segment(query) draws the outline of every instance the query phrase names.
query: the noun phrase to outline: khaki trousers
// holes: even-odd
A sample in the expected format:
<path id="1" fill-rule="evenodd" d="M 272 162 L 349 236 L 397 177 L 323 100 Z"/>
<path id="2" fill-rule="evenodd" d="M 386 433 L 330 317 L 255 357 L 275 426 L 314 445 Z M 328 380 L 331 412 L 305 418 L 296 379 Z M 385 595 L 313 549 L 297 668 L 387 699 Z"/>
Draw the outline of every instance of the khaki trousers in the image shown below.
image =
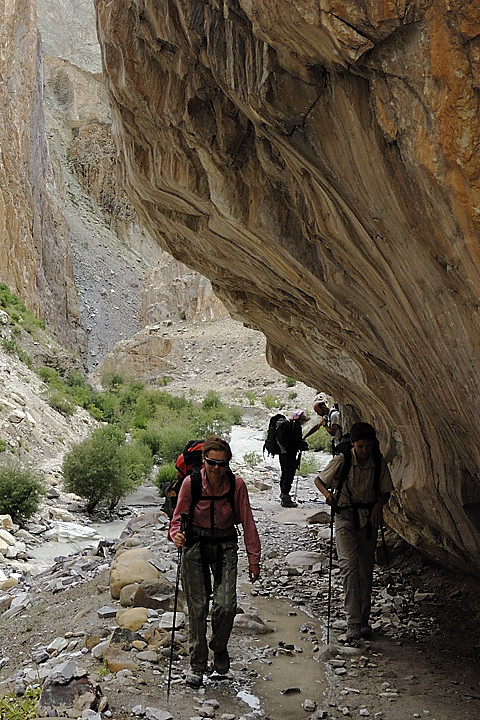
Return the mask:
<path id="1" fill-rule="evenodd" d="M 232 540 L 215 544 L 204 541 L 194 542 L 191 547 L 183 549 L 181 568 L 182 586 L 186 596 L 188 611 L 189 641 L 190 662 L 192 669 L 200 673 L 206 670 L 208 661 L 207 630 L 207 618 L 209 610 L 210 591 L 213 595 L 211 618 L 212 630 L 210 647 L 214 652 L 225 651 L 231 633 L 237 605 L 236 584 L 237 579 L 238 545 L 236 541 Z"/>
<path id="2" fill-rule="evenodd" d="M 368 624 L 371 610 L 371 595 L 374 564 L 378 530 L 374 527 L 370 527 L 370 533 L 367 526 L 356 529 L 352 510 L 344 509 L 339 514 L 335 514 L 335 528 L 337 552 L 345 596 L 344 605 L 348 625 L 363 624 Z"/>

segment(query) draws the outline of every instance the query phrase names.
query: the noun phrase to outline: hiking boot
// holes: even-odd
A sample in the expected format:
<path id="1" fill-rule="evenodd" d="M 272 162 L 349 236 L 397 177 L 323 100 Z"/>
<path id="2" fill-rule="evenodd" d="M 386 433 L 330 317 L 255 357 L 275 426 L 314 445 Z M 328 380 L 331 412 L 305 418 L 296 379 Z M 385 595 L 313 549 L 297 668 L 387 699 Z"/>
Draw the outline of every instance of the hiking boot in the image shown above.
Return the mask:
<path id="1" fill-rule="evenodd" d="M 285 496 L 281 496 L 281 506 L 283 507 L 290 508 L 294 508 L 299 507 L 297 503 L 293 501 L 289 495 L 283 495 Z"/>
<path id="2" fill-rule="evenodd" d="M 214 652 L 214 658 L 213 667 L 214 671 L 221 675 L 225 675 L 228 673 L 230 666 L 230 660 L 229 655 L 226 649 L 222 651 Z"/>
<path id="3" fill-rule="evenodd" d="M 360 634 L 362 638 L 367 639 L 365 638 L 370 638 L 373 632 L 373 630 L 371 626 L 367 623 L 362 623 L 360 629 Z"/>
<path id="4" fill-rule="evenodd" d="M 346 643 L 349 644 L 355 644 L 359 642 L 361 638 L 360 624 L 353 624 L 347 626 Z"/>
<path id="5" fill-rule="evenodd" d="M 203 681 L 203 672 L 190 668 L 186 675 L 186 684 L 193 688 L 198 688 L 202 685 Z"/>

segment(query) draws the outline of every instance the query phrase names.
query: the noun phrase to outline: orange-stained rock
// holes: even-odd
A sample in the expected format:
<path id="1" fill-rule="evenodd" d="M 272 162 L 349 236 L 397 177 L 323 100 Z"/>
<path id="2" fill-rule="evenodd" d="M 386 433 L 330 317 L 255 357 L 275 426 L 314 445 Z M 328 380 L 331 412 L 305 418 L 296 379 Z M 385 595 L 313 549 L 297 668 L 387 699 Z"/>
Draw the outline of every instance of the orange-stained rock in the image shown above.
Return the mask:
<path id="1" fill-rule="evenodd" d="M 44 125 L 43 72 L 35 3 L 26 3 L 14 0 L 2 8 L 2 21 L 0 25 L 0 45 L 2 49 L 0 60 L 0 115 L 2 127 L 0 177 L 0 282 L 7 284 L 12 292 L 20 296 L 29 310 L 44 319 L 46 327 L 55 334 L 58 340 L 81 354 L 85 351 L 85 334 L 81 327 L 65 220 L 63 213 L 61 196 L 54 179 L 54 170 L 50 159 Z"/>

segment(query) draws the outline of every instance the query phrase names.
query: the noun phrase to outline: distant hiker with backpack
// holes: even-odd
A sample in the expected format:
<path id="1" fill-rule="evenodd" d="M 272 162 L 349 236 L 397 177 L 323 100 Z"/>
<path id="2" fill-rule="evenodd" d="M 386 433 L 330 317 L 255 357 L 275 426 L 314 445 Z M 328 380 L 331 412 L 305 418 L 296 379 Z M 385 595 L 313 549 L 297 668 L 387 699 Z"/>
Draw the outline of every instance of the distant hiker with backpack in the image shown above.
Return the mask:
<path id="1" fill-rule="evenodd" d="M 334 403 L 328 414 L 327 422 L 325 426 L 327 431 L 332 437 L 332 455 L 336 455 L 336 448 L 342 440 L 343 430 L 341 422 L 341 416 L 338 403 Z"/>
<path id="2" fill-rule="evenodd" d="M 186 677 L 187 684 L 197 688 L 203 683 L 203 675 L 207 668 L 209 647 L 214 652 L 213 668 L 218 674 L 224 675 L 229 671 L 230 661 L 227 647 L 237 607 L 236 584 L 237 574 L 238 534 L 235 526 L 239 523 L 243 526 L 244 541 L 248 558 L 249 581 L 254 582 L 259 578 L 260 542 L 250 504 L 247 488 L 242 478 L 230 472 L 229 465 L 232 455 L 229 443 L 217 436 L 209 436 L 203 446 L 204 468 L 197 470 L 185 479 L 181 486 L 168 535 L 177 548 L 182 548 L 181 571 L 182 586 L 186 596 L 188 611 L 190 667 Z M 211 617 L 212 633 L 207 646 L 207 619 L 211 594 L 213 594 Z M 182 515 L 189 518 L 187 532 L 180 532 Z M 194 489 L 198 482 L 199 490 Z"/>
<path id="3" fill-rule="evenodd" d="M 368 423 L 360 422 L 353 425 L 350 430 L 351 446 L 335 456 L 314 481 L 317 488 L 324 496 L 334 515 L 337 552 L 345 595 L 344 604 L 347 620 L 346 643 L 355 645 L 363 638 L 369 637 L 373 633 L 369 623 L 370 617 L 372 581 L 378 529 L 383 524 L 383 506 L 388 500 L 393 487 L 390 473 L 380 450 L 374 427 Z"/>
<path id="4" fill-rule="evenodd" d="M 292 508 L 297 507 L 297 503 L 292 500 L 290 493 L 296 471 L 300 462 L 300 455 L 301 451 L 308 448 L 307 443 L 303 440 L 302 433 L 302 426 L 307 420 L 307 416 L 303 410 L 296 410 L 288 419 L 278 420 L 276 427 L 276 437 L 280 451 L 279 458 L 281 471 L 280 488 L 280 499 L 282 507 Z"/>

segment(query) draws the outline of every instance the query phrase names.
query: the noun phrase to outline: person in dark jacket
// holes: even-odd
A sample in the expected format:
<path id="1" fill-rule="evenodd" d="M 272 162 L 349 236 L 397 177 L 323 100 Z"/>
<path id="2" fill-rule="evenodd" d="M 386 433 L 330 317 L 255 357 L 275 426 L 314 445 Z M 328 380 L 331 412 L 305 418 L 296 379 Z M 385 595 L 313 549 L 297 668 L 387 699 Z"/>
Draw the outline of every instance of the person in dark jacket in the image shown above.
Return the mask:
<path id="1" fill-rule="evenodd" d="M 282 507 L 292 508 L 297 507 L 297 503 L 292 500 L 290 493 L 296 471 L 300 461 L 300 451 L 304 449 L 308 449 L 308 444 L 303 440 L 302 433 L 302 425 L 306 422 L 308 418 L 303 410 L 296 410 L 289 419 L 281 420 L 277 423 L 277 441 L 280 448 L 280 453 L 279 458 L 281 471 L 280 488 L 281 493 L 280 500 Z"/>

